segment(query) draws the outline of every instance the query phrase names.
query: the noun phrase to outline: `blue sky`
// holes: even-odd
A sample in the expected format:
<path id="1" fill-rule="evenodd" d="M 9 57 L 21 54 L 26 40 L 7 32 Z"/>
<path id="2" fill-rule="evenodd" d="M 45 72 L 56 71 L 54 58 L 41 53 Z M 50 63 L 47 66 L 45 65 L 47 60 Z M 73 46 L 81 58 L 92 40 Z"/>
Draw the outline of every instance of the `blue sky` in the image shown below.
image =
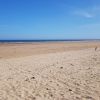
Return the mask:
<path id="1" fill-rule="evenodd" d="M 100 40 L 100 0 L 0 0 L 0 39 L 93 39 L 93 38 L 97 39 L 99 38 Z"/>

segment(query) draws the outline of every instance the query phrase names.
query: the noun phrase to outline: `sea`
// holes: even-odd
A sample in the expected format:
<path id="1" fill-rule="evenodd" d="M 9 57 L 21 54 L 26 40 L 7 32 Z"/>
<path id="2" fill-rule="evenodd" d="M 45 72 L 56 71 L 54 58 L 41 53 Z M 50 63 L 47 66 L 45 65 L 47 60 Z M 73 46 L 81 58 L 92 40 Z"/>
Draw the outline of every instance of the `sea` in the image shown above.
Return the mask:
<path id="1" fill-rule="evenodd" d="M 78 42 L 83 41 L 100 41 L 100 39 L 65 39 L 63 40 L 59 39 L 56 39 L 52 40 L 0 40 L 0 43 L 26 43 L 39 42 L 75 42 L 75 41 L 77 42 L 80 41 Z"/>

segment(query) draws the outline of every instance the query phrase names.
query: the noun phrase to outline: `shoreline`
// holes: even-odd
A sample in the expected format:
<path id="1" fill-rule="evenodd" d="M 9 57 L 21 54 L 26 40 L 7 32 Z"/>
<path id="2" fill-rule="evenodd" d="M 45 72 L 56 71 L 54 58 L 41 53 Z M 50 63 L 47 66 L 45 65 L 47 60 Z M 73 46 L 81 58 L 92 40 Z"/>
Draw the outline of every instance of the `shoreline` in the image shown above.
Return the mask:
<path id="1" fill-rule="evenodd" d="M 46 54 L 50 53 L 63 52 L 80 50 L 85 49 L 98 47 L 99 49 L 100 45 L 100 42 L 94 41 L 88 42 L 90 41 L 86 42 L 88 41 L 83 41 L 79 42 L 47 42 L 43 43 L 45 42 L 40 43 L 34 42 L 36 43 L 0 43 L 0 56 L 1 60 L 3 58 L 9 58 L 29 56 L 33 55 Z"/>

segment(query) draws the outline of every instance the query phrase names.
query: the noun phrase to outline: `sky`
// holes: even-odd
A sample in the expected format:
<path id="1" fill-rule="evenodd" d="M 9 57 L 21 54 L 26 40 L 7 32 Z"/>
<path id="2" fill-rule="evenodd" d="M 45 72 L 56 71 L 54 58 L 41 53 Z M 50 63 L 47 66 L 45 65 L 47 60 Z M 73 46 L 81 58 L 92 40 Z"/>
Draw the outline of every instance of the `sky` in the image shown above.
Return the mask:
<path id="1" fill-rule="evenodd" d="M 100 39 L 100 0 L 0 0 L 0 39 Z"/>

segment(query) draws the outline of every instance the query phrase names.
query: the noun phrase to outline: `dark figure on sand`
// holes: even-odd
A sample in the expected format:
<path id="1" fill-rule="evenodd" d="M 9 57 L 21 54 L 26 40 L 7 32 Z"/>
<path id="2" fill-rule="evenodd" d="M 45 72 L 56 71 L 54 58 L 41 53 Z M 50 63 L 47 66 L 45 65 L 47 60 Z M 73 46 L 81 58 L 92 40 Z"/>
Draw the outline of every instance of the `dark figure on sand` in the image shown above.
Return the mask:
<path id="1" fill-rule="evenodd" d="M 95 47 L 95 51 L 97 51 L 97 48 L 99 47 Z"/>

